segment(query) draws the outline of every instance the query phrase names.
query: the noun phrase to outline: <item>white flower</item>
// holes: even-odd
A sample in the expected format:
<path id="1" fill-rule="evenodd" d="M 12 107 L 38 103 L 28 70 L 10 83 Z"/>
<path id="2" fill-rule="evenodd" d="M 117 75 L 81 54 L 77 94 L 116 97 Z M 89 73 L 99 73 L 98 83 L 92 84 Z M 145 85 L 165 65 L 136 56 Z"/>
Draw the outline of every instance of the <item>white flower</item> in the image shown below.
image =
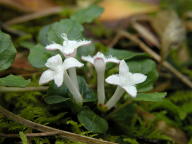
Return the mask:
<path id="1" fill-rule="evenodd" d="M 119 70 L 119 74 L 109 76 L 106 80 L 106 82 L 111 84 L 120 86 L 122 88 L 129 94 L 133 97 L 136 97 L 137 93 L 137 90 L 135 85 L 143 82 L 146 80 L 147 76 L 143 74 L 139 73 L 133 73 L 129 72 L 129 69 L 127 65 L 123 59 L 121 62 L 120 60 Z"/>
<path id="2" fill-rule="evenodd" d="M 39 84 L 43 84 L 47 83 L 52 80 L 54 80 L 55 83 L 59 88 L 63 83 L 65 72 L 67 69 L 75 67 L 82 67 L 83 65 L 83 64 L 79 62 L 79 61 L 72 57 L 66 58 L 63 63 L 62 58 L 58 53 L 57 55 L 53 56 L 47 60 L 46 64 L 45 64 L 49 69 L 43 72 L 40 78 L 39 83 Z"/>
<path id="3" fill-rule="evenodd" d="M 55 43 L 50 44 L 46 46 L 46 49 L 49 50 L 57 50 L 57 49 L 61 51 L 62 52 L 64 56 L 74 56 L 76 55 L 76 51 L 78 47 L 90 44 L 91 42 L 92 41 L 84 40 L 78 40 L 80 41 L 74 40 L 69 40 L 66 34 L 64 32 L 61 36 L 64 40 L 64 41 L 62 45 Z"/>
<path id="4" fill-rule="evenodd" d="M 104 71 L 106 66 L 106 63 L 110 62 L 115 63 L 119 63 L 120 61 L 114 57 L 111 56 L 107 57 L 104 56 L 103 53 L 99 52 L 96 52 L 98 53 L 94 56 L 93 57 L 89 56 L 82 56 L 82 60 L 89 62 L 94 65 L 94 66 L 96 69 L 96 71 Z"/>
<path id="5" fill-rule="evenodd" d="M 99 106 L 100 104 L 104 104 L 105 100 L 105 96 L 104 81 L 104 77 L 106 65 L 107 62 L 119 63 L 119 60 L 115 58 L 110 56 L 111 57 L 106 57 L 100 52 L 98 52 L 95 56 L 91 57 L 92 56 L 83 56 L 82 59 L 89 62 L 93 64 L 96 70 L 97 74 L 97 88 L 98 102 Z"/>
<path id="6" fill-rule="evenodd" d="M 143 74 L 137 73 L 133 73 L 129 72 L 129 69 L 127 65 L 124 60 L 122 60 L 120 61 L 119 70 L 119 74 L 109 76 L 106 80 L 106 82 L 114 85 L 118 85 L 118 86 L 115 92 L 111 98 L 108 101 L 105 106 L 106 106 L 108 110 L 115 106 L 116 104 L 119 100 L 125 91 L 131 96 L 134 97 L 136 97 L 137 93 L 137 89 L 136 89 L 135 85 L 144 82 L 146 79 L 148 77 Z"/>

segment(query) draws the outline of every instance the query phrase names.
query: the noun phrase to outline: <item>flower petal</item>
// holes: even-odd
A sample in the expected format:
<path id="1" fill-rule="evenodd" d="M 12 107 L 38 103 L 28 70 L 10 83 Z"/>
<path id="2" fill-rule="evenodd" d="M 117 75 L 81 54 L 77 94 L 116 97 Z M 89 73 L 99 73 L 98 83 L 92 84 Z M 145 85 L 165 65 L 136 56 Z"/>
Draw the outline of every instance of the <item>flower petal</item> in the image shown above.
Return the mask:
<path id="1" fill-rule="evenodd" d="M 92 42 L 90 41 L 83 40 L 81 41 L 71 40 L 67 40 L 63 42 L 63 45 L 62 52 L 64 55 L 68 55 L 73 53 L 78 47 L 89 44 Z"/>
<path id="2" fill-rule="evenodd" d="M 94 59 L 99 58 L 101 58 L 105 60 L 105 57 L 103 53 L 99 52 L 97 52 L 97 53 L 94 57 Z"/>
<path id="3" fill-rule="evenodd" d="M 137 93 L 137 90 L 135 86 L 123 86 L 125 87 L 121 87 L 124 89 L 125 89 L 125 90 L 130 96 L 135 97 L 136 97 Z"/>
<path id="4" fill-rule="evenodd" d="M 90 44 L 92 42 L 88 40 L 79 40 L 81 41 L 77 41 L 77 47 L 78 47 Z"/>
<path id="5" fill-rule="evenodd" d="M 119 70 L 119 74 L 123 76 L 126 76 L 129 72 L 129 68 L 125 61 L 123 60 L 120 61 Z"/>
<path id="6" fill-rule="evenodd" d="M 56 73 L 54 77 L 54 81 L 58 88 L 59 87 L 63 84 L 64 75 L 64 71 L 59 71 L 61 72 Z"/>
<path id="7" fill-rule="evenodd" d="M 94 64 L 94 58 L 90 56 L 82 56 L 81 59 L 85 61 L 90 62 L 92 64 Z"/>
<path id="8" fill-rule="evenodd" d="M 79 61 L 72 57 L 68 57 L 70 58 L 66 58 L 63 64 L 64 69 L 66 70 L 70 68 L 77 67 L 81 67 L 85 64 L 80 63 Z"/>
<path id="9" fill-rule="evenodd" d="M 138 73 L 134 73 L 133 75 L 132 73 L 132 77 L 134 84 L 138 84 L 144 82 L 147 78 L 147 76 L 143 74 Z"/>
<path id="10" fill-rule="evenodd" d="M 59 65 L 62 65 L 63 61 L 62 63 L 62 58 L 58 53 L 57 55 L 50 57 L 47 61 L 45 65 L 48 67 L 53 69 Z"/>
<path id="11" fill-rule="evenodd" d="M 106 57 L 106 62 L 119 63 L 121 61 L 116 58 L 111 56 L 107 58 Z"/>
<path id="12" fill-rule="evenodd" d="M 40 86 L 42 84 L 44 84 L 52 80 L 53 80 L 54 74 L 55 73 L 51 70 L 48 70 L 44 71 L 41 75 L 39 82 Z"/>
<path id="13" fill-rule="evenodd" d="M 112 75 L 105 79 L 106 82 L 110 84 L 116 85 L 120 85 L 120 82 L 119 75 L 117 74 L 113 75 Z"/>
<path id="14" fill-rule="evenodd" d="M 45 47 L 47 50 L 57 50 L 57 49 L 61 50 L 62 49 L 62 45 L 54 43 L 52 44 L 50 44 Z"/>

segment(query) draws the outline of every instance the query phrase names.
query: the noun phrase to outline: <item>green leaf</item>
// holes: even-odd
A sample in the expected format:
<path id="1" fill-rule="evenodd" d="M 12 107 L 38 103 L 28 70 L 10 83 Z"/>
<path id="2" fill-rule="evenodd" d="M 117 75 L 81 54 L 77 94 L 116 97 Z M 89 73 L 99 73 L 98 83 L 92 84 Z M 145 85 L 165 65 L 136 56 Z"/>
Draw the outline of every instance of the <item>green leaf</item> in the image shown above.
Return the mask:
<path id="1" fill-rule="evenodd" d="M 80 58 L 83 56 L 93 55 L 95 52 L 95 48 L 94 44 L 92 44 L 85 46 L 81 46 L 81 47 L 77 49 L 77 56 Z"/>
<path id="2" fill-rule="evenodd" d="M 20 76 L 10 75 L 3 78 L 0 78 L 0 86 L 4 86 L 17 87 L 26 87 L 30 82 L 30 80 L 26 80 L 22 77 Z"/>
<path id="3" fill-rule="evenodd" d="M 48 37 L 48 35 L 47 35 L 51 25 L 46 25 L 48 26 L 44 26 L 40 31 L 38 35 L 38 40 L 42 45 L 46 45 L 49 44 Z"/>
<path id="4" fill-rule="evenodd" d="M 16 50 L 13 44 L 9 35 L 4 33 L 0 31 L 0 71 L 4 70 L 10 67 L 12 63 L 14 60 L 16 54 Z"/>
<path id="5" fill-rule="evenodd" d="M 136 98 L 133 99 L 136 101 L 152 101 L 153 102 L 162 101 L 162 99 L 168 94 L 165 92 L 160 92 L 162 93 L 158 92 L 160 93 L 156 92 L 154 93 L 142 93 L 138 94 Z"/>
<path id="6" fill-rule="evenodd" d="M 65 19 L 63 20 L 58 21 L 60 22 L 56 22 L 52 24 L 46 26 L 41 29 L 39 33 L 38 38 L 39 42 L 44 45 L 47 45 L 54 42 L 57 43 L 62 44 L 63 42 L 63 38 L 61 36 L 62 33 L 66 33 L 69 39 L 73 40 L 77 40 L 82 39 L 83 26 L 77 22 L 69 19 Z"/>
<path id="7" fill-rule="evenodd" d="M 156 69 L 154 69 L 154 70 L 150 72 L 147 74 L 146 73 L 147 77 L 146 81 L 144 81 L 144 82 L 137 85 L 138 91 L 141 92 L 145 92 L 153 89 L 153 86 L 158 77 L 158 73 Z"/>
<path id="8" fill-rule="evenodd" d="M 104 133 L 106 132 L 108 128 L 108 124 L 106 120 L 102 118 L 93 112 L 93 111 L 86 109 L 87 110 L 83 110 L 79 113 L 78 114 L 78 119 L 81 124 L 88 130 L 96 133 Z"/>
<path id="9" fill-rule="evenodd" d="M 128 66 L 129 66 L 130 72 L 135 73 L 141 73 L 147 75 L 147 77 L 146 81 L 142 83 L 137 85 L 138 90 L 139 92 L 143 92 L 151 90 L 153 87 L 154 82 L 156 81 L 158 77 L 158 73 L 156 69 L 156 65 L 154 61 L 153 60 L 144 58 L 145 59 L 133 59 L 127 62 Z"/>
<path id="10" fill-rule="evenodd" d="M 93 5 L 85 9 L 83 9 L 77 12 L 71 16 L 71 19 L 80 23 L 89 23 L 91 22 L 99 16 L 104 10 L 104 9 L 96 5 Z"/>
<path id="11" fill-rule="evenodd" d="M 148 56 L 144 53 L 138 53 L 126 50 L 122 50 L 110 48 L 107 54 L 108 55 L 113 55 L 111 56 L 115 57 L 119 59 L 122 59 L 127 60 L 135 57 L 139 57 Z"/>
<path id="12" fill-rule="evenodd" d="M 63 42 L 63 38 L 61 36 L 62 33 L 68 34 L 67 35 L 70 40 L 77 40 L 82 39 L 82 35 L 83 29 L 82 25 L 81 25 L 75 21 L 69 19 L 65 19 L 63 20 L 62 20 L 51 25 L 48 31 L 47 37 L 49 42 L 50 43 L 54 42 L 62 44 Z"/>
<path id="13" fill-rule="evenodd" d="M 95 94 L 93 90 L 92 89 L 88 87 L 88 85 L 85 80 L 84 78 L 79 76 L 78 78 L 80 93 L 81 93 L 83 97 L 83 101 L 86 102 L 92 102 L 97 100 L 95 99 L 97 99 Z"/>
<path id="14" fill-rule="evenodd" d="M 47 104 L 54 104 L 61 103 L 70 99 L 71 98 L 67 98 L 57 95 L 54 95 L 50 96 L 46 96 L 44 99 Z"/>
<path id="15" fill-rule="evenodd" d="M 53 55 L 54 55 L 55 52 L 46 50 L 45 47 L 40 44 L 36 44 L 38 45 L 34 45 L 29 47 L 30 49 L 30 53 L 28 57 L 28 59 L 32 66 L 36 67 L 37 68 L 41 68 L 45 67 L 45 62 L 46 64 L 47 59 Z"/>
<path id="16" fill-rule="evenodd" d="M 26 136 L 23 132 L 19 132 L 19 135 L 22 141 L 22 144 L 28 144 L 28 141 Z"/>
<path id="17" fill-rule="evenodd" d="M 129 67 L 130 71 L 131 72 L 136 73 L 140 73 L 147 74 L 156 69 L 156 65 L 154 61 L 150 59 L 138 59 L 140 60 L 136 59 L 136 60 L 134 59 L 127 62 L 127 63 Z"/>
<path id="18" fill-rule="evenodd" d="M 55 104 L 63 102 L 65 102 L 65 101 L 70 99 L 69 94 L 70 93 L 64 84 L 60 87 L 57 87 L 54 82 L 51 82 L 51 83 L 47 92 L 47 95 L 49 96 L 44 97 L 45 102 L 48 104 Z"/>

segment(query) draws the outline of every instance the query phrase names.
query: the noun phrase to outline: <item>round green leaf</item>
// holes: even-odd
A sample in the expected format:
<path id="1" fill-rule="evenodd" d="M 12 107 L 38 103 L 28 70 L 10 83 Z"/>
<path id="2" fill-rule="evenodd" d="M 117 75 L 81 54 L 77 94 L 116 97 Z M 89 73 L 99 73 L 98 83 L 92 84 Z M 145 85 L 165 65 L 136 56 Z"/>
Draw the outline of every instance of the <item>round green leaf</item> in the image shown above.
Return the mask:
<path id="1" fill-rule="evenodd" d="M 144 53 L 138 53 L 126 50 L 122 50 L 111 48 L 110 48 L 107 54 L 108 55 L 113 55 L 111 56 L 115 57 L 119 59 L 123 59 L 125 60 L 130 59 L 135 57 L 148 56 Z"/>
<path id="2" fill-rule="evenodd" d="M 10 75 L 3 78 L 0 78 L 0 86 L 9 86 L 12 87 L 10 86 L 15 87 L 24 87 L 28 85 L 31 81 L 30 80 L 26 80 L 22 77 L 20 76 Z"/>
<path id="3" fill-rule="evenodd" d="M 12 63 L 14 60 L 16 54 L 16 50 L 13 44 L 9 35 L 4 33 L 0 31 L 0 71 L 4 70 L 10 67 Z"/>
<path id="4" fill-rule="evenodd" d="M 53 96 L 48 96 L 44 98 L 45 102 L 48 104 L 54 104 L 61 103 L 70 99 L 71 98 L 67 98 L 57 95 L 51 95 Z"/>
<path id="5" fill-rule="evenodd" d="M 106 120 L 102 118 L 93 112 L 94 111 L 89 110 L 85 109 L 87 110 L 83 110 L 79 113 L 78 114 L 78 119 L 81 124 L 88 130 L 96 133 L 104 133 L 106 132 L 108 128 L 108 124 Z"/>

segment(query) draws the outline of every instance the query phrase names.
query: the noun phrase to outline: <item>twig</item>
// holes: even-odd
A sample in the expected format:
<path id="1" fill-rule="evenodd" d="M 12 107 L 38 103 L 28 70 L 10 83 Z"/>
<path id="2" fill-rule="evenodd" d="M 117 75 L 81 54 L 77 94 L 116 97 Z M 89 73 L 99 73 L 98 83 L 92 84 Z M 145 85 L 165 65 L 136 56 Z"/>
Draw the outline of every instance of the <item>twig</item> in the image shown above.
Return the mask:
<path id="1" fill-rule="evenodd" d="M 4 25 L 11 25 L 21 23 L 32 20 L 38 18 L 50 15 L 51 14 L 53 14 L 61 12 L 63 9 L 62 7 L 55 7 L 53 8 L 52 8 L 42 11 L 30 14 L 28 14 L 23 16 L 17 17 L 4 23 Z"/>
<path id="2" fill-rule="evenodd" d="M 63 137 L 74 141 L 83 142 L 90 144 L 117 144 L 115 143 L 106 141 L 85 136 L 83 136 L 73 133 L 61 130 L 47 126 L 39 124 L 23 118 L 7 110 L 1 106 L 0 107 L 0 113 L 1 113 L 8 118 L 14 121 L 24 125 L 33 129 L 34 129 L 44 132 L 58 132 L 58 136 L 59 135 Z"/>
<path id="3" fill-rule="evenodd" d="M 50 136 L 59 134 L 59 132 L 44 132 L 40 133 L 26 133 L 25 135 L 28 137 L 37 137 Z M 0 137 L 5 137 L 12 138 L 19 137 L 19 134 L 6 134 L 0 133 Z"/>
<path id="4" fill-rule="evenodd" d="M 116 35 L 109 44 L 108 46 L 109 48 L 113 48 L 114 46 L 119 40 L 122 36 L 120 33 L 117 33 Z"/>
<path id="5" fill-rule="evenodd" d="M 19 92 L 34 91 L 45 91 L 49 88 L 45 86 L 37 87 L 27 87 L 23 88 L 13 87 L 2 87 L 4 86 L 0 87 L 0 92 Z"/>
<path id="6" fill-rule="evenodd" d="M 119 31 L 120 34 L 125 37 L 138 44 L 142 50 L 149 54 L 150 56 L 158 62 L 161 62 L 161 57 L 156 53 L 152 50 L 144 43 L 135 36 L 125 31 Z M 168 62 L 167 61 L 163 61 L 162 63 L 162 67 L 163 66 L 166 68 L 170 71 L 185 84 L 191 88 L 192 88 L 192 83 L 186 76 L 181 73 L 176 69 Z"/>

